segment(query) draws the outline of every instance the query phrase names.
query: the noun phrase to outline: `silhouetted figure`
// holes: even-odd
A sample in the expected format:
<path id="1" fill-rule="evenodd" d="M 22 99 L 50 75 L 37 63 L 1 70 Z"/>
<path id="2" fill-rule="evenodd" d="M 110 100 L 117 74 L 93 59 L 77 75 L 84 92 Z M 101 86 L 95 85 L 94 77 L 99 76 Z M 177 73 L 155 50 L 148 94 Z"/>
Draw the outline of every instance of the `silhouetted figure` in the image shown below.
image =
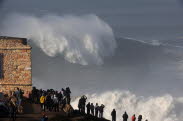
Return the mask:
<path id="1" fill-rule="evenodd" d="M 21 96 L 21 92 L 19 88 L 17 88 L 16 92 L 15 90 L 15 95 L 17 99 L 18 106 L 22 105 L 21 104 L 22 99 Z"/>
<path id="2" fill-rule="evenodd" d="M 50 94 L 48 94 L 46 98 L 46 106 L 49 111 L 52 111 L 52 100 Z"/>
<path id="3" fill-rule="evenodd" d="M 66 90 L 62 88 L 63 94 L 63 96 L 66 96 Z"/>
<path id="4" fill-rule="evenodd" d="M 20 98 L 23 99 L 23 97 L 24 91 L 20 89 Z"/>
<path id="5" fill-rule="evenodd" d="M 94 106 L 92 102 L 90 106 L 91 114 L 93 117 L 94 115 Z"/>
<path id="6" fill-rule="evenodd" d="M 86 104 L 87 109 L 87 113 L 89 116 L 90 112 L 90 102 L 88 102 L 87 106 Z"/>
<path id="7" fill-rule="evenodd" d="M 142 115 L 139 115 L 138 117 L 138 121 L 142 121 Z"/>
<path id="8" fill-rule="evenodd" d="M 116 121 L 116 110 L 114 108 L 112 112 L 111 111 L 112 121 Z"/>
<path id="9" fill-rule="evenodd" d="M 105 107 L 102 103 L 100 107 L 99 105 L 99 117 L 102 118 L 103 118 L 104 107 Z"/>
<path id="10" fill-rule="evenodd" d="M 132 117 L 132 121 L 135 121 L 136 120 L 135 113 Z"/>
<path id="11" fill-rule="evenodd" d="M 38 91 L 35 86 L 34 88 L 33 86 L 32 93 L 32 100 L 31 98 L 32 102 L 33 103 L 37 103 L 39 97 L 38 96 Z"/>
<path id="12" fill-rule="evenodd" d="M 16 102 L 17 104 L 17 100 L 15 96 L 11 96 L 9 100 L 9 105 L 10 115 L 10 119 L 12 119 L 14 121 L 16 120 L 17 107 Z"/>
<path id="13" fill-rule="evenodd" d="M 80 98 L 78 104 L 78 108 L 80 113 L 81 113 L 82 103 L 82 98 Z"/>
<path id="14" fill-rule="evenodd" d="M 43 90 L 41 88 L 38 92 L 38 95 L 36 95 L 40 98 L 43 94 Z"/>
<path id="15" fill-rule="evenodd" d="M 60 104 L 62 104 L 63 96 L 61 92 L 60 91 L 57 95 L 59 103 Z"/>
<path id="16" fill-rule="evenodd" d="M 122 117 L 123 117 L 123 121 L 127 121 L 128 119 L 128 114 L 125 112 Z"/>
<path id="17" fill-rule="evenodd" d="M 98 117 L 99 108 L 98 103 L 96 103 L 95 110 L 95 116 Z"/>
<path id="18" fill-rule="evenodd" d="M 71 92 L 69 87 L 67 87 L 66 90 L 66 103 L 69 104 L 70 104 L 70 100 L 71 100 L 70 96 Z"/>
<path id="19" fill-rule="evenodd" d="M 84 94 L 81 98 L 81 113 L 83 113 L 84 115 L 85 111 L 85 107 L 87 98 Z"/>

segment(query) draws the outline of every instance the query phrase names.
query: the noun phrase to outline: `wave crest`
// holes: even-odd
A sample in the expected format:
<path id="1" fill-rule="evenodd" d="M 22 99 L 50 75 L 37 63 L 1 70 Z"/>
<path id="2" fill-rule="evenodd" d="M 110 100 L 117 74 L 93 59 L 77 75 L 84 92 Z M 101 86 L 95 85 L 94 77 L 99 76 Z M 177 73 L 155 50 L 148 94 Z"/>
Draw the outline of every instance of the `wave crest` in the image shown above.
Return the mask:
<path id="1" fill-rule="evenodd" d="M 113 55 L 114 51 L 116 47 L 116 42 L 114 38 L 113 32 L 110 26 L 105 22 L 95 15 L 91 14 L 92 15 L 75 16 L 69 15 L 61 16 L 50 14 L 38 17 L 36 16 L 21 14 L 11 14 L 4 19 L 3 26 L 1 30 L 2 34 L 4 35 L 29 38 L 29 39 L 34 41 L 47 55 L 53 57 L 59 54 L 63 55 L 66 60 L 72 63 L 77 63 L 82 65 L 95 64 L 99 65 L 103 63 L 103 59 L 104 57 Z"/>

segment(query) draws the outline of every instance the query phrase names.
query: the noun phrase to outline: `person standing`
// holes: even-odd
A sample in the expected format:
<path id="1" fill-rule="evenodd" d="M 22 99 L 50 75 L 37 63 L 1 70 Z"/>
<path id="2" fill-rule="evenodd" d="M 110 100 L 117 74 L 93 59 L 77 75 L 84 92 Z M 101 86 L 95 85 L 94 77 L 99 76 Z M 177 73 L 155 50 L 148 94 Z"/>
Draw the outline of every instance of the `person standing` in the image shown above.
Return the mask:
<path id="1" fill-rule="evenodd" d="M 101 106 L 99 108 L 99 117 L 102 118 L 103 118 L 104 107 L 105 107 L 102 103 Z"/>
<path id="2" fill-rule="evenodd" d="M 136 121 L 135 113 L 132 117 L 132 121 Z"/>
<path id="3" fill-rule="evenodd" d="M 49 93 L 46 98 L 46 104 L 47 108 L 51 113 L 51 105 L 52 101 L 51 103 L 51 97 Z"/>
<path id="4" fill-rule="evenodd" d="M 123 117 L 123 121 L 127 121 L 128 119 L 128 114 L 125 112 L 122 117 Z"/>
<path id="5" fill-rule="evenodd" d="M 57 96 L 58 96 L 59 105 L 62 104 L 63 96 L 61 91 L 60 91 Z"/>
<path id="6" fill-rule="evenodd" d="M 85 114 L 85 107 L 87 98 L 84 94 L 82 97 L 81 104 L 81 113 Z"/>
<path id="7" fill-rule="evenodd" d="M 46 98 L 45 95 L 42 95 L 40 98 L 40 103 L 42 111 L 46 112 L 45 111 L 45 102 Z"/>
<path id="8" fill-rule="evenodd" d="M 142 115 L 139 115 L 138 117 L 138 121 L 142 121 Z"/>
<path id="9" fill-rule="evenodd" d="M 116 121 L 116 110 L 114 108 L 112 112 L 111 111 L 112 121 Z"/>
<path id="10" fill-rule="evenodd" d="M 69 104 L 70 104 L 71 97 L 70 99 L 71 92 L 69 87 L 67 87 L 65 91 L 66 91 L 66 103 Z"/>
<path id="11" fill-rule="evenodd" d="M 54 109 L 55 112 L 59 112 L 59 103 L 58 98 L 54 93 L 53 102 L 54 107 L 53 105 Z"/>
<path id="12" fill-rule="evenodd" d="M 21 105 L 21 101 L 22 101 L 21 97 L 21 93 L 19 88 L 17 88 L 16 92 L 15 90 L 15 95 L 17 99 L 18 105 L 19 107 Z"/>
<path id="13" fill-rule="evenodd" d="M 96 103 L 95 110 L 95 116 L 98 117 L 98 113 L 99 109 L 98 103 Z"/>
<path id="14" fill-rule="evenodd" d="M 86 104 L 87 110 L 87 115 L 91 114 L 90 113 L 90 109 L 91 107 L 90 106 L 90 102 L 88 102 L 87 106 Z"/>
<path id="15" fill-rule="evenodd" d="M 82 98 L 80 98 L 78 104 L 78 108 L 80 113 L 81 113 L 82 103 Z"/>
<path id="16" fill-rule="evenodd" d="M 93 117 L 94 115 L 94 106 L 92 102 L 90 106 L 91 114 Z"/>
<path id="17" fill-rule="evenodd" d="M 10 110 L 9 108 L 10 114 L 10 121 L 12 119 L 14 121 L 16 120 L 17 107 L 16 103 L 17 105 L 17 98 L 16 97 L 12 95 L 9 100 L 9 106 Z"/>

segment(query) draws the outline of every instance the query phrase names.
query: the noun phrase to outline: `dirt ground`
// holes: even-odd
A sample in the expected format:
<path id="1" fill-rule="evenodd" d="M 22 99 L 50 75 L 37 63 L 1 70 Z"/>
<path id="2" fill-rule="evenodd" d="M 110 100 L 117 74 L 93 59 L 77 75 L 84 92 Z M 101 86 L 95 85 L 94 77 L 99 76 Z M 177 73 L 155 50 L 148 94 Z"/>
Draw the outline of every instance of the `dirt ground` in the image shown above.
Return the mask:
<path id="1" fill-rule="evenodd" d="M 61 111 L 59 112 L 48 112 L 44 113 L 48 116 L 48 121 L 110 121 L 105 119 L 100 119 L 92 116 L 82 115 L 79 114 L 71 116 L 70 117 L 66 116 L 65 112 Z M 42 116 L 42 114 L 41 109 L 39 104 L 25 104 L 23 105 L 24 109 L 24 113 L 22 114 L 18 114 L 17 117 L 16 121 L 40 121 L 40 120 Z M 12 121 L 11 119 L 7 118 L 0 118 L 0 121 Z"/>

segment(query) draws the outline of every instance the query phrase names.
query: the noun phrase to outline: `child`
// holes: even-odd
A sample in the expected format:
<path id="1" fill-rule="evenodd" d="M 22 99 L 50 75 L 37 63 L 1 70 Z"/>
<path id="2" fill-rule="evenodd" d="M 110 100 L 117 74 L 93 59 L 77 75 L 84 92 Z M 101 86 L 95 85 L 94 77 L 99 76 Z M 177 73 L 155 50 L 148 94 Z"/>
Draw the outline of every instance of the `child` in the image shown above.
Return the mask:
<path id="1" fill-rule="evenodd" d="M 48 121 L 48 117 L 43 113 L 43 115 L 41 119 L 41 121 Z"/>

